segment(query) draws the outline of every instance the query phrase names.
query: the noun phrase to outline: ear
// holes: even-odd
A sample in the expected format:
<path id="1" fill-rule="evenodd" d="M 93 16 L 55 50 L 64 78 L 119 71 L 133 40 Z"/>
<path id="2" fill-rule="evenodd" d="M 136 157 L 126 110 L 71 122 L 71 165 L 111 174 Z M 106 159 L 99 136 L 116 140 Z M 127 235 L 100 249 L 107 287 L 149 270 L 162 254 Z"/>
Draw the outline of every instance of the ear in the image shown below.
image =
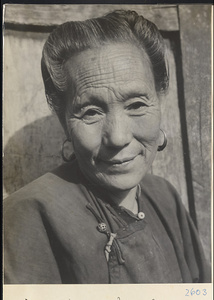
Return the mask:
<path id="1" fill-rule="evenodd" d="M 69 142 L 71 142 L 71 137 L 68 130 L 67 125 L 66 123 L 64 126 L 63 124 L 63 127 L 66 137 Z"/>
<path id="2" fill-rule="evenodd" d="M 165 126 L 165 122 L 164 118 L 166 111 L 166 106 L 167 100 L 165 95 L 164 94 L 162 95 L 158 95 L 160 106 L 161 117 L 160 128 L 164 128 Z"/>
<path id="3" fill-rule="evenodd" d="M 69 142 L 71 142 L 71 138 L 68 131 L 67 126 L 65 127 L 63 127 L 66 137 Z"/>
<path id="4" fill-rule="evenodd" d="M 59 115 L 57 115 L 61 125 L 62 126 L 66 137 L 68 141 L 71 141 L 71 139 L 68 128 L 66 120 L 66 117 L 62 116 L 58 114 Z"/>

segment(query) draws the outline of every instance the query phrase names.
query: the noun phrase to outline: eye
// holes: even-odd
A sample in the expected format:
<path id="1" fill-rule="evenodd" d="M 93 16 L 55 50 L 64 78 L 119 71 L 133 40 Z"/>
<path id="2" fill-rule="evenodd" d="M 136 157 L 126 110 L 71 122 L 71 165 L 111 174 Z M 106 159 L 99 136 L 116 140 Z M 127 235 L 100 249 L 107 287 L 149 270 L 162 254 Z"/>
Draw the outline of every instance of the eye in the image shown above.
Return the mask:
<path id="1" fill-rule="evenodd" d="M 132 101 L 126 108 L 126 109 L 130 115 L 135 116 L 140 116 L 144 114 L 146 110 L 146 109 L 148 106 L 144 101 L 136 100 L 137 101 Z"/>
<path id="2" fill-rule="evenodd" d="M 81 110 L 81 113 L 80 118 L 87 124 L 92 124 L 100 121 L 104 114 L 101 108 L 95 107 L 97 108 L 90 108 L 86 107 Z"/>
<path id="3" fill-rule="evenodd" d="M 95 116 L 98 112 L 97 111 L 93 109 L 90 109 L 86 111 L 83 116 Z"/>
<path id="4" fill-rule="evenodd" d="M 137 110 L 143 107 L 148 106 L 146 104 L 140 101 L 136 101 L 138 102 L 135 102 L 131 104 L 126 108 L 129 110 L 133 110 L 131 109 L 136 110 Z"/>

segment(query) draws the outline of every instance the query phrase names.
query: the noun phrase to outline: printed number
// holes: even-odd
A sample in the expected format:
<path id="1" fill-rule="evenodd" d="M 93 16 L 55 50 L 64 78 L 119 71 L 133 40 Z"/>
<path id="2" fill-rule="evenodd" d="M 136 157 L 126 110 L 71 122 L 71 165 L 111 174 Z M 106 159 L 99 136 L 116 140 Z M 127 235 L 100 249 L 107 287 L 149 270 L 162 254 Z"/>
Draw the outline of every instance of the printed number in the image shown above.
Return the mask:
<path id="1" fill-rule="evenodd" d="M 206 289 L 202 289 L 202 291 L 198 289 L 196 290 L 195 290 L 192 288 L 191 290 L 187 289 L 186 288 L 186 292 L 185 296 L 187 296 L 200 295 L 202 293 L 203 296 L 206 296 L 207 294 L 207 293 Z"/>

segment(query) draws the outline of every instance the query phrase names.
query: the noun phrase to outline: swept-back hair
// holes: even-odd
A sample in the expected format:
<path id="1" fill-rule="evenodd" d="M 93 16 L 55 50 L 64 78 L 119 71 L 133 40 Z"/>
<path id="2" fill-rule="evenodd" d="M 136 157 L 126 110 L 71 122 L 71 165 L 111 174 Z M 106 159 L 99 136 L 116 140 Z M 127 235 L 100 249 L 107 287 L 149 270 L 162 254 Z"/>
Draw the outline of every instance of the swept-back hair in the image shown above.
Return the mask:
<path id="1" fill-rule="evenodd" d="M 134 11 L 130 11 L 118 10 L 99 18 L 90 19 L 85 21 L 67 22 L 57 27 L 49 36 L 45 44 L 43 49 L 41 65 L 43 78 L 47 100 L 49 104 L 57 114 L 62 125 L 66 127 L 65 119 L 66 99 L 65 95 L 68 85 L 65 64 L 71 57 L 80 52 L 85 50 L 94 48 L 111 43 L 116 43 L 121 42 L 134 44 L 140 49 L 145 51 L 149 57 L 154 77 L 155 86 L 157 93 L 165 92 L 168 87 L 168 75 L 164 41 L 155 24 L 140 16 Z M 71 83 L 69 84 L 74 87 L 71 97 L 75 95 L 75 85 Z"/>

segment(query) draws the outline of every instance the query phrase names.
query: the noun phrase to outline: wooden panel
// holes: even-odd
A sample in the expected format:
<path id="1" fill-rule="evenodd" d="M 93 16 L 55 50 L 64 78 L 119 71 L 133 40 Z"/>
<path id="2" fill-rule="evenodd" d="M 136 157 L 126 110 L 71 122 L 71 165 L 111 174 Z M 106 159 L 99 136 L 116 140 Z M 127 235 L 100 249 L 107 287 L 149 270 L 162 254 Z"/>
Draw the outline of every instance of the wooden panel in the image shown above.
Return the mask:
<path id="1" fill-rule="evenodd" d="M 43 45 L 47 37 L 47 34 L 22 32 L 16 32 L 7 31 L 4 40 L 4 101 L 3 103 L 4 111 L 4 194 L 6 195 L 11 193 L 43 174 L 55 167 L 61 164 L 60 147 L 64 137 L 63 132 L 56 117 L 52 116 L 46 102 L 40 67 L 41 53 Z"/>
<path id="2" fill-rule="evenodd" d="M 186 113 L 186 117 L 189 145 L 191 165 L 197 222 L 200 235 L 208 258 L 210 259 L 210 253 L 211 207 L 211 6 L 202 6 L 196 5 L 186 6 L 179 6 L 180 24 L 180 30 L 182 54 L 183 66 L 184 90 Z"/>
<path id="3" fill-rule="evenodd" d="M 83 20 L 95 17 L 100 16 L 116 9 L 126 9 L 135 10 L 139 13 L 143 15 L 157 25 L 159 29 L 168 31 L 173 29 L 173 31 L 178 30 L 178 25 L 177 10 L 176 6 L 165 6 L 157 5 L 153 6 L 145 5 L 108 5 L 104 4 L 92 5 L 39 5 L 7 4 L 5 11 L 5 23 L 11 23 L 31 25 L 58 25 L 64 22 L 74 20 L 72 21 Z"/>

